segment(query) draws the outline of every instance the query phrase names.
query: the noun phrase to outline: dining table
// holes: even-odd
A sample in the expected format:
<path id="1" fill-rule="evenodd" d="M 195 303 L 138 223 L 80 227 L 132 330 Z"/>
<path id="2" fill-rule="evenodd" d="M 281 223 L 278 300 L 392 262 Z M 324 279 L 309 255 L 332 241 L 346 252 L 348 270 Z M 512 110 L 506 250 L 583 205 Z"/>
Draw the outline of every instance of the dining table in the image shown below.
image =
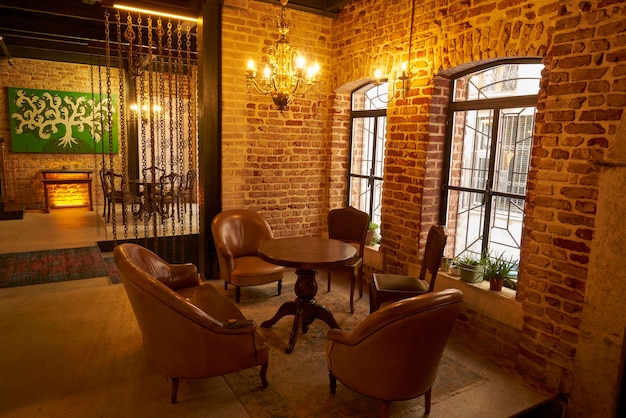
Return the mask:
<path id="1" fill-rule="evenodd" d="M 134 215 L 140 218 L 146 213 L 149 214 L 149 219 L 154 212 L 163 216 L 163 206 L 158 190 L 161 183 L 152 181 L 140 179 L 130 179 L 129 184 L 133 186 L 133 190 L 136 195 L 141 196 L 141 200 L 139 204 L 139 207 L 133 210 Z"/>
<path id="2" fill-rule="evenodd" d="M 294 289 L 296 296 L 296 300 L 283 303 L 272 318 L 263 322 L 260 327 L 270 328 L 283 317 L 293 315 L 294 319 L 290 338 L 285 352 L 289 354 L 293 351 L 298 337 L 298 329 L 302 329 L 302 334 L 307 332 L 310 324 L 316 319 L 320 319 L 332 328 L 340 328 L 331 311 L 326 307 L 317 303 L 315 297 L 317 293 L 317 284 L 316 279 L 317 269 L 324 269 L 347 260 L 356 255 L 356 249 L 351 245 L 341 241 L 319 237 L 289 237 L 272 239 L 264 242 L 260 245 L 258 253 L 261 258 L 271 263 L 287 267 L 295 268 L 297 278 Z"/>

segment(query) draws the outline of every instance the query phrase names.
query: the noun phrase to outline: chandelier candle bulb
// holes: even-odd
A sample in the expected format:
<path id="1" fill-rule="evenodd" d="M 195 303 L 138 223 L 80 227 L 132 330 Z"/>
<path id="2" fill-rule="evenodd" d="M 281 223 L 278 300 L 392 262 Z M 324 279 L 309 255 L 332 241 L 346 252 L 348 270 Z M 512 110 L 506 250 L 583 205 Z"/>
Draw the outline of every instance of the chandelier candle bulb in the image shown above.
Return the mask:
<path id="1" fill-rule="evenodd" d="M 261 79 L 257 79 L 257 73 L 252 60 L 248 61 L 248 68 L 246 72 L 246 91 L 254 90 L 261 94 L 270 96 L 279 110 L 283 111 L 294 97 L 303 97 L 319 82 L 318 75 L 321 68 L 317 62 L 307 68 L 305 57 L 295 48 L 291 46 L 287 38 L 289 31 L 289 22 L 286 17 L 286 5 L 289 0 L 281 0 L 282 8 L 280 14 L 277 18 L 277 29 L 280 36 L 274 45 L 269 47 L 267 53 L 267 66 Z"/>

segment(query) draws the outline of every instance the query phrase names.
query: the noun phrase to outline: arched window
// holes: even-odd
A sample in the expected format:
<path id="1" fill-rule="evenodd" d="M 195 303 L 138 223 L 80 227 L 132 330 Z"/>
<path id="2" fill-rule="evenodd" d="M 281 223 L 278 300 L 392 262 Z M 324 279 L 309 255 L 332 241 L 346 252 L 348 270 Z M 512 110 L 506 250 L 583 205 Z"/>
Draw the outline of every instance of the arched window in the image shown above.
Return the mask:
<path id="1" fill-rule="evenodd" d="M 349 182 L 349 196 L 348 204 L 370 214 L 371 222 L 380 226 L 382 197 L 383 171 L 386 125 L 386 112 L 388 97 L 388 87 L 387 82 L 378 84 L 368 84 L 352 92 L 351 117 L 351 128 Z"/>
<path id="2" fill-rule="evenodd" d="M 446 158 L 442 184 L 442 207 L 440 222 L 447 224 L 449 235 L 447 253 L 453 256 L 477 256 L 483 253 L 501 255 L 514 260 L 519 260 L 522 225 L 525 201 L 527 177 L 530 166 L 534 124 L 542 66 L 537 60 L 518 60 L 498 63 L 473 69 L 458 75 L 453 81 L 449 123 L 446 141 Z"/>

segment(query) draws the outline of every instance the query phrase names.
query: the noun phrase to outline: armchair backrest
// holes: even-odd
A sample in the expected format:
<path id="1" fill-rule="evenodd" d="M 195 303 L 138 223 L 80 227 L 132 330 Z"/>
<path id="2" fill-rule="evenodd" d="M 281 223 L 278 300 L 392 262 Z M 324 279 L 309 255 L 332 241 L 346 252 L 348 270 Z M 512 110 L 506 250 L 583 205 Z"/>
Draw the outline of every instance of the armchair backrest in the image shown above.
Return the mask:
<path id="1" fill-rule="evenodd" d="M 423 258 L 419 278 L 425 281 L 427 273 L 430 273 L 429 293 L 434 290 L 437 273 L 439 269 L 447 240 L 447 234 L 445 228 L 441 225 L 434 225 L 429 229 Z"/>
<path id="2" fill-rule="evenodd" d="M 234 258 L 245 256 L 258 256 L 258 250 L 261 244 L 266 241 L 273 238 L 273 233 L 271 228 L 267 221 L 259 214 L 251 210 L 241 209 L 234 209 L 221 212 L 213 219 L 211 227 L 214 241 L 216 246 L 222 245 L 227 248 Z"/>
<path id="3" fill-rule="evenodd" d="M 364 249 L 365 241 L 370 221 L 370 218 L 368 214 L 349 205 L 348 207 L 330 210 L 327 217 L 329 238 L 343 241 L 349 243 L 358 245 L 358 255 L 362 258 Z"/>
<path id="4" fill-rule="evenodd" d="M 432 385 L 436 377 L 440 360 L 462 305 L 462 292 L 456 289 L 449 289 L 439 292 L 429 293 L 395 302 L 371 314 L 352 331 L 344 334 L 339 330 L 331 330 L 328 335 L 329 339 L 327 354 L 329 369 L 342 383 L 356 391 L 378 399 L 391 401 L 416 397 L 427 391 Z"/>

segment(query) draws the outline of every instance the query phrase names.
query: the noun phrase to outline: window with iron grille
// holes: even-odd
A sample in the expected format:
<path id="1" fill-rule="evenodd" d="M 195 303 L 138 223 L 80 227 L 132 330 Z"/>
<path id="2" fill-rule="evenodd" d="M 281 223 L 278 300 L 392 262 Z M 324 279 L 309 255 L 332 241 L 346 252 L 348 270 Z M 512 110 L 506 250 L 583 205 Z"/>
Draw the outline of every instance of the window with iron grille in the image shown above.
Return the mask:
<path id="1" fill-rule="evenodd" d="M 378 84 L 368 84 L 352 92 L 352 100 L 350 117 L 351 128 L 350 151 L 349 186 L 348 204 L 369 214 L 372 223 L 380 225 L 381 213 L 384 160 L 388 87 L 387 82 Z"/>
<path id="2" fill-rule="evenodd" d="M 453 81 L 449 123 L 446 141 L 446 160 L 443 174 L 440 222 L 447 225 L 449 236 L 446 255 L 453 257 L 461 255 L 476 256 L 486 253 L 504 256 L 519 261 L 522 225 L 528 172 L 530 167 L 534 123 L 542 66 L 537 60 L 520 60 L 493 64 L 472 69 L 456 76 Z"/>

